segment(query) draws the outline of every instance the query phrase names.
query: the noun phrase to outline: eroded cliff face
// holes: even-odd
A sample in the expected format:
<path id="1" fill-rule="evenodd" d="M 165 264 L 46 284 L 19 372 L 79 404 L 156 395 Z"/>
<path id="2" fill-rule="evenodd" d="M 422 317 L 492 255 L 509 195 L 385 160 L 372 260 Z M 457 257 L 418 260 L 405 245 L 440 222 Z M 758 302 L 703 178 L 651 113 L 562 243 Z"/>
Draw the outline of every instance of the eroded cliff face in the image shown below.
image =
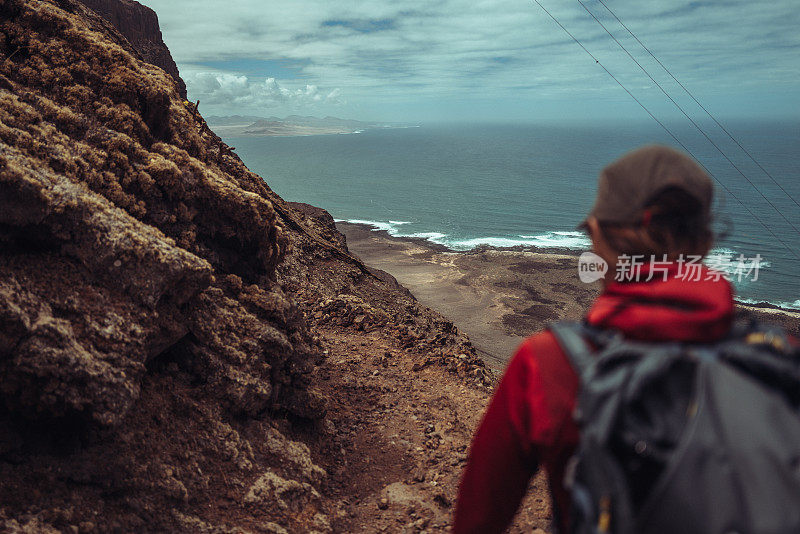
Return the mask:
<path id="1" fill-rule="evenodd" d="M 275 268 L 285 254 L 288 242 L 262 180 L 247 170 L 185 104 L 168 74 L 137 58 L 127 41 L 92 11 L 76 1 L 5 1 L 0 2 L 0 213 L 0 455 L 0 525 L 8 517 L 9 525 L 35 521 L 61 528 L 84 521 L 96 523 L 105 506 L 122 506 L 125 528 L 178 528 L 194 520 L 180 511 L 209 492 L 209 471 L 224 458 L 226 469 L 246 478 L 273 464 L 264 499 L 280 479 L 311 500 L 324 472 L 312 463 L 304 446 L 294 445 L 269 423 L 283 418 L 318 419 L 325 413 L 322 400 L 309 389 L 308 378 L 321 353 L 296 306 L 275 281 Z M 230 423 L 247 420 L 256 445 L 239 435 Z M 262 515 L 279 517 L 286 512 L 266 505 Z"/>
<path id="2" fill-rule="evenodd" d="M 81 0 L 81 2 L 90 8 L 113 25 L 129 42 L 143 60 L 159 67 L 171 75 L 178 85 L 178 93 L 184 100 L 187 96 L 185 83 L 180 77 L 177 66 L 169 50 L 163 41 L 156 13 L 151 9 L 133 0 Z"/>
<path id="3" fill-rule="evenodd" d="M 142 58 L 136 43 L 78 0 L 0 0 L 0 439 L 0 531 L 327 532 L 370 521 L 374 504 L 360 504 L 364 495 L 375 497 L 387 475 L 405 478 L 414 462 L 440 463 L 451 454 L 463 457 L 470 430 L 461 423 L 453 435 L 434 442 L 418 433 L 419 420 L 408 407 L 421 410 L 413 373 L 453 377 L 452 389 L 460 400 L 435 401 L 450 413 L 463 404 L 464 383 L 484 388 L 491 379 L 466 338 L 444 319 L 420 305 L 387 274 L 370 269 L 351 254 L 325 211 L 283 202 L 209 128 L 169 75 Z M 378 397 L 403 421 L 393 430 L 381 422 L 387 412 L 374 410 Z M 448 467 L 449 493 L 438 502 L 450 502 L 458 467 Z M 446 505 L 433 505 L 435 486 L 420 498 L 446 515 Z M 126 13 L 132 3 L 123 1 L 114 13 Z M 369 463 L 372 454 L 385 457 L 386 464 Z M 385 438 L 389 432 L 404 432 L 404 439 Z M 478 392 L 469 407 L 485 402 Z M 443 399 L 439 386 L 428 395 Z M 426 448 L 409 444 L 424 437 Z"/>
<path id="4" fill-rule="evenodd" d="M 180 341 L 198 353 L 228 340 L 204 333 L 213 321 L 226 321 L 225 309 L 243 313 L 246 294 L 249 315 L 271 320 L 273 330 L 252 336 L 252 325 L 231 324 L 229 337 L 239 331 L 259 340 L 262 354 L 281 354 L 280 360 L 255 363 L 249 372 L 260 378 L 277 378 L 284 370 L 290 386 L 298 375 L 296 362 L 283 361 L 288 353 L 299 361 L 314 360 L 308 333 L 301 325 L 290 302 L 274 284 L 274 271 L 288 244 L 262 182 L 210 134 L 203 132 L 203 122 L 181 101 L 164 72 L 136 59 L 106 37 L 108 29 L 96 27 L 97 17 L 77 3 L 66 3 L 75 15 L 46 2 L 5 2 L 2 6 L 5 55 L 15 54 L 2 65 L 0 104 L 3 174 L 0 183 L 0 220 L 6 260 L 16 258 L 3 272 L 8 287 L 36 274 L 38 263 L 51 270 L 56 258 L 70 265 L 74 299 L 51 303 L 50 310 L 37 310 L 25 305 L 24 291 L 7 290 L 19 300 L 3 314 L 17 328 L 9 330 L 3 347 L 14 356 L 35 339 L 19 333 L 40 327 L 49 347 L 68 347 L 69 334 L 36 320 L 41 311 L 64 320 L 87 317 L 77 290 L 81 277 L 104 287 L 104 299 L 125 301 L 123 320 L 109 317 L 114 307 L 96 308 L 97 317 L 82 328 L 99 330 L 90 351 L 114 352 L 113 346 L 140 347 L 129 357 L 137 360 L 123 375 L 135 380 L 146 364 Z M 85 416 L 113 423 L 125 412 L 97 414 L 84 400 L 71 402 L 66 394 L 52 405 L 70 406 Z M 103 324 L 130 322 L 140 325 L 124 341 L 102 336 Z M 263 411 L 283 395 L 277 392 L 259 392 L 263 402 L 237 408 L 250 412 Z M 243 357 L 232 352 L 225 356 L 237 365 Z M 216 378 L 238 382 L 226 370 Z M 223 369 L 225 365 L 208 360 L 206 367 Z M 53 286 L 62 283 L 61 276 L 50 276 Z M 232 395 L 240 399 L 252 397 L 241 392 Z M 36 285 L 23 282 L 22 290 Z M 42 405 L 33 409 L 49 413 Z"/>

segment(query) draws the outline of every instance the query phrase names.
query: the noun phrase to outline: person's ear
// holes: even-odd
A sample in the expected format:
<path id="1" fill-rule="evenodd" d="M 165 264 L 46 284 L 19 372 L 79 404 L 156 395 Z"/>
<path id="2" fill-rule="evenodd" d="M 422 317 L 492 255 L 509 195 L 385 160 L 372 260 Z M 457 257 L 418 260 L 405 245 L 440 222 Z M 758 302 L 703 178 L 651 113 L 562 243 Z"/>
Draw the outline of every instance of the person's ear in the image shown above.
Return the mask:
<path id="1" fill-rule="evenodd" d="M 591 216 L 586 219 L 586 227 L 588 231 L 590 238 L 594 244 L 600 235 L 600 230 L 599 223 L 596 217 Z"/>
<path id="2" fill-rule="evenodd" d="M 592 242 L 592 250 L 599 256 L 609 265 L 609 269 L 606 273 L 604 280 L 609 280 L 609 272 L 613 278 L 615 266 L 617 261 L 617 253 L 611 249 L 606 240 L 600 227 L 599 222 L 596 217 L 591 216 L 586 219 L 586 227 Z"/>

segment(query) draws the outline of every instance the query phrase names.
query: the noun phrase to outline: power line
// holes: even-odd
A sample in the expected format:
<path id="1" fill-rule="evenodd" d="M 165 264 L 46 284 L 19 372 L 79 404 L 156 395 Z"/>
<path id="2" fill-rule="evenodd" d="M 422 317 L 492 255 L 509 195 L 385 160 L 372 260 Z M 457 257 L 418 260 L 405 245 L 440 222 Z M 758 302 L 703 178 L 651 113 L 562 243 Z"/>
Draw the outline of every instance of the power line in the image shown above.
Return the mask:
<path id="1" fill-rule="evenodd" d="M 800 256 L 781 239 L 758 217 L 724 184 L 712 174 L 688 148 L 657 118 L 650 112 L 648 108 L 615 77 L 571 32 L 546 9 L 539 0 L 533 0 L 542 10 L 594 60 L 641 108 L 671 136 L 688 154 L 694 158 L 715 181 L 749 213 L 766 230 L 792 254 L 795 258 L 800 259 Z"/>
<path id="2" fill-rule="evenodd" d="M 704 137 L 753 188 L 778 214 L 788 224 L 800 235 L 800 230 L 776 207 L 772 201 L 759 190 L 756 186 L 712 139 L 666 91 L 626 48 L 607 28 L 587 7 L 582 0 L 577 0 L 588 14 L 593 18 L 614 41 L 628 56 L 648 77 L 675 106 Z"/>
<path id="3" fill-rule="evenodd" d="M 712 120 L 758 167 L 762 171 L 769 177 L 776 186 L 780 188 L 787 197 L 796 205 L 800 208 L 800 203 L 791 196 L 781 185 L 751 154 L 698 100 L 672 73 L 651 51 L 620 19 L 602 0 L 597 0 L 617 21 L 642 47 L 659 65 L 687 94 Z"/>

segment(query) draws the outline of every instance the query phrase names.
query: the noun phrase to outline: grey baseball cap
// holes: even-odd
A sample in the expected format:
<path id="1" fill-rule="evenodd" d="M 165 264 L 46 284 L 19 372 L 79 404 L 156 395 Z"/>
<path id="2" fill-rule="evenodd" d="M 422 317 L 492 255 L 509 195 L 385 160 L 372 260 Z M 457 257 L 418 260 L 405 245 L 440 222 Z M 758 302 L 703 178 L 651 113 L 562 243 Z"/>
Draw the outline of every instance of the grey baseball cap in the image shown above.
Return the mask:
<path id="1" fill-rule="evenodd" d="M 603 169 L 599 177 L 597 194 L 594 205 L 587 218 L 594 216 L 601 222 L 625 224 L 637 224 L 641 222 L 645 208 L 658 194 L 668 188 L 675 187 L 680 188 L 698 200 L 705 216 L 709 217 L 713 196 L 713 184 L 711 179 L 701 166 L 686 154 L 666 146 L 650 145 L 638 149 L 626 154 Z M 586 219 L 578 226 L 585 227 Z"/>

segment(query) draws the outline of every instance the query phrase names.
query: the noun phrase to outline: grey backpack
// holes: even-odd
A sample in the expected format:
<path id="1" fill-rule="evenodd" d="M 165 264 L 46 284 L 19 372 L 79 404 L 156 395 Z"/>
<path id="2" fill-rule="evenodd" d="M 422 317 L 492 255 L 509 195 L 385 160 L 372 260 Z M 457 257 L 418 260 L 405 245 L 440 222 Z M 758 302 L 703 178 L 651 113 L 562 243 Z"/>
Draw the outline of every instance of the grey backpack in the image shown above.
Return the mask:
<path id="1" fill-rule="evenodd" d="M 571 530 L 575 534 L 619 533 L 624 534 L 800 534 L 800 351 L 791 346 L 783 330 L 750 322 L 735 324 L 727 338 L 714 344 L 650 343 L 632 341 L 615 332 L 600 330 L 585 324 L 564 322 L 551 325 L 551 330 L 567 354 L 581 383 L 575 415 L 580 431 L 580 444 L 567 470 L 566 483 L 572 494 Z"/>

